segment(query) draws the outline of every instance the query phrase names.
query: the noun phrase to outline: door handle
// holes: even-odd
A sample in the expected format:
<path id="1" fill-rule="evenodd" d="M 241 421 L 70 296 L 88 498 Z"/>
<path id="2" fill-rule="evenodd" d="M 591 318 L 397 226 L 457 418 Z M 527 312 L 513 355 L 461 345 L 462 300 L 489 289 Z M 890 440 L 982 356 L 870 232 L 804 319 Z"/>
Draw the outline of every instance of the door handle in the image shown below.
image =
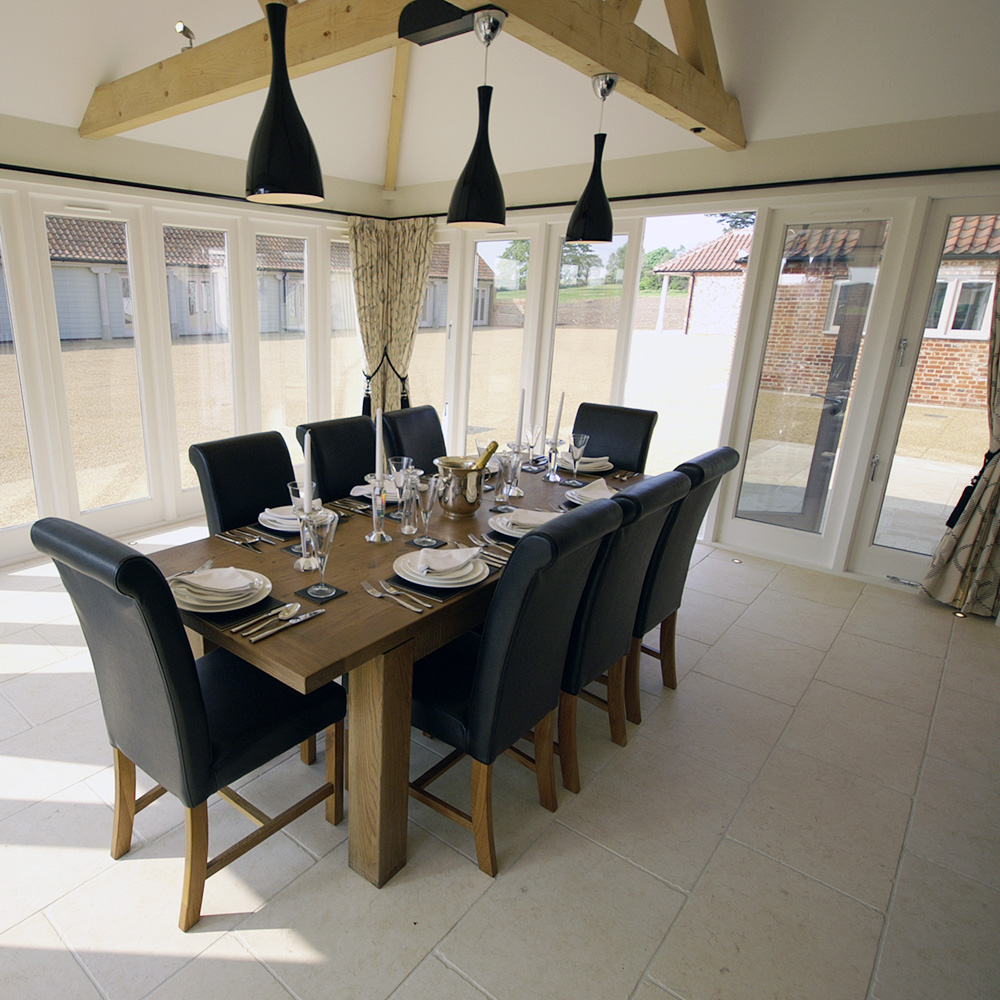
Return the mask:
<path id="1" fill-rule="evenodd" d="M 902 367 L 905 353 L 908 343 L 908 338 L 902 338 L 899 343 L 898 348 L 897 367 Z"/>
<path id="2" fill-rule="evenodd" d="M 870 482 L 874 482 L 876 471 L 880 461 L 880 456 L 876 453 L 871 460 L 871 471 Z"/>

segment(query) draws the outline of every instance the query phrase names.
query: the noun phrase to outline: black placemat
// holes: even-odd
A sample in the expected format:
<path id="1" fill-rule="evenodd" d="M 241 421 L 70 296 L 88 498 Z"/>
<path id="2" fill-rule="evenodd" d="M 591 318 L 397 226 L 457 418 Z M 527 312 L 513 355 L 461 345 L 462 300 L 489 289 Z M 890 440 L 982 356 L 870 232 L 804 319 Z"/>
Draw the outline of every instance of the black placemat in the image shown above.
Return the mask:
<path id="1" fill-rule="evenodd" d="M 307 592 L 308 588 L 303 589 L 295 592 L 295 596 L 301 597 L 308 601 L 317 604 L 323 604 L 335 599 L 343 595 L 348 592 L 331 584 L 329 585 L 334 587 L 334 593 L 326 597 L 317 597 L 312 595 Z"/>
<path id="2" fill-rule="evenodd" d="M 433 549 L 443 547 L 448 543 L 444 540 L 436 539 L 433 545 L 424 544 L 422 545 L 417 545 L 415 541 L 411 539 L 405 543 L 419 549 Z"/>
<path id="3" fill-rule="evenodd" d="M 299 542 L 291 545 L 282 547 L 282 551 L 289 553 L 297 557 L 302 556 L 301 542 Z"/>
<path id="4" fill-rule="evenodd" d="M 234 610 L 219 612 L 188 611 L 221 629 L 228 628 L 277 607 L 282 607 L 286 602 L 277 599 L 269 595 L 255 604 Z"/>

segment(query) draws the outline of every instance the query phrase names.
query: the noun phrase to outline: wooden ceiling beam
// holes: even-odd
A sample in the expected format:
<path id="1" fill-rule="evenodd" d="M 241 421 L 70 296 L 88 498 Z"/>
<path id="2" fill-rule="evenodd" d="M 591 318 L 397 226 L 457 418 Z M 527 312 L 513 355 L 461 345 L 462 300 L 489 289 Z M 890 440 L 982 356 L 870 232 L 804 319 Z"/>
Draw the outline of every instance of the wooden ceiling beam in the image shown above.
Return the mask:
<path id="1" fill-rule="evenodd" d="M 409 41 L 402 41 L 397 44 L 395 54 L 394 69 L 388 138 L 387 145 L 384 191 L 396 191 L 401 137 L 409 63 L 412 45 Z"/>
<path id="2" fill-rule="evenodd" d="M 666 7 L 677 54 L 686 62 L 702 73 L 715 85 L 722 87 L 722 79 L 705 0 L 665 0 Z"/>
<path id="3" fill-rule="evenodd" d="M 197 45 L 127 76 L 96 88 L 78 131 L 83 138 L 104 138 L 268 87 L 271 61 L 266 19 Z M 286 34 L 286 57 L 292 78 L 340 65 L 398 45 L 398 16 L 407 0 L 309 0 L 289 7 Z"/>
<path id="4" fill-rule="evenodd" d="M 508 13 L 504 31 L 589 77 L 604 71 L 619 74 L 618 92 L 724 150 L 743 149 L 746 143 L 738 101 L 715 80 L 626 19 L 634 5 L 594 0 L 501 0 Z M 95 90 L 78 133 L 84 138 L 103 138 L 267 87 L 270 74 L 270 53 L 265 20 L 196 46 Z M 307 0 L 289 7 L 285 51 L 292 78 L 336 66 L 398 45 L 398 17 L 407 0 Z M 715 53 L 703 0 L 667 0 L 691 8 L 685 17 L 691 26 L 684 43 L 710 71 Z M 456 0 L 456 5 L 467 10 L 480 5 L 479 0 Z"/>

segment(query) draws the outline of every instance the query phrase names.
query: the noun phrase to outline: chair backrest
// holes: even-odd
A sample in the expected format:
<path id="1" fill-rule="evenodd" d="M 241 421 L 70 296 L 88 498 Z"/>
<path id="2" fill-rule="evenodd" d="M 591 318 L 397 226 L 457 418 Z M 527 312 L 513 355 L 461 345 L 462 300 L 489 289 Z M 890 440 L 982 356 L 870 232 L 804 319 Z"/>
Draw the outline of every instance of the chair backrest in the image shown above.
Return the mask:
<path id="1" fill-rule="evenodd" d="M 674 506 L 688 494 L 691 482 L 682 472 L 669 472 L 636 483 L 618 492 L 612 500 L 622 508 L 623 518 L 621 526 L 605 538 L 595 560 L 580 602 L 570 640 L 562 683 L 562 690 L 575 695 L 628 653 L 638 604 L 651 553 Z"/>
<path id="2" fill-rule="evenodd" d="M 252 523 L 264 508 L 287 505 L 291 502 L 287 484 L 295 478 L 287 446 L 281 434 L 275 430 L 194 444 L 189 447 L 189 459 L 197 472 L 209 528 L 212 534 Z"/>
<path id="3" fill-rule="evenodd" d="M 563 668 L 571 630 L 582 592 L 603 538 L 621 524 L 621 508 L 608 499 L 591 503 L 561 516 L 525 535 L 519 542 L 498 583 L 483 630 L 470 705 L 468 753 L 482 763 L 489 763 L 557 706 Z"/>
<path id="4" fill-rule="evenodd" d="M 591 436 L 585 450 L 586 455 L 597 457 L 606 455 L 616 468 L 644 473 L 651 439 L 658 417 L 657 411 L 584 402 L 579 405 L 573 427 L 573 433 L 585 433 Z"/>
<path id="5" fill-rule="evenodd" d="M 110 743 L 191 808 L 216 790 L 211 769 L 212 754 L 207 717 L 193 656 L 169 585 L 154 563 L 135 549 L 78 524 L 58 518 L 44 518 L 31 527 L 31 540 L 38 550 L 53 559 L 79 618 L 91 655 Z"/>
<path id="6" fill-rule="evenodd" d="M 663 529 L 652 554 L 640 597 L 633 636 L 640 637 L 674 613 L 680 606 L 693 548 L 706 513 L 723 475 L 735 468 L 739 461 L 739 453 L 730 447 L 720 447 L 679 465 L 676 470 L 684 474 L 691 482 L 690 492 L 673 510 Z"/>
<path id="7" fill-rule="evenodd" d="M 437 473 L 437 469 L 433 463 L 435 459 L 446 455 L 447 451 L 439 416 L 433 406 L 423 405 L 383 413 L 386 456 L 407 456 L 413 459 L 415 465 L 429 474 Z"/>
<path id="8" fill-rule="evenodd" d="M 369 416 L 352 416 L 343 418 L 297 425 L 296 435 L 300 445 L 304 445 L 305 431 L 311 431 L 311 451 L 314 478 L 321 498 L 325 501 L 336 500 L 347 496 L 352 488 L 364 483 L 364 476 L 374 471 L 375 425 Z"/>

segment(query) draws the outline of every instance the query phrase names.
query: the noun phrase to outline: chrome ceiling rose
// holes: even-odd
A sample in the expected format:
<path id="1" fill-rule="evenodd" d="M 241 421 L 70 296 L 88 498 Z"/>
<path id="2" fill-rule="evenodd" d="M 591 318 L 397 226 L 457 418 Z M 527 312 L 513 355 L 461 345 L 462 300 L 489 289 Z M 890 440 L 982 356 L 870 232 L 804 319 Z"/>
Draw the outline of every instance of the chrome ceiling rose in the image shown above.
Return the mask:
<path id="1" fill-rule="evenodd" d="M 615 91 L 619 79 L 619 75 L 614 73 L 602 73 L 592 76 L 592 83 L 595 94 L 603 101 Z"/>
<path id="2" fill-rule="evenodd" d="M 501 10 L 493 8 L 475 11 L 474 26 L 475 32 L 480 41 L 487 46 L 498 36 L 506 20 L 506 13 Z"/>

